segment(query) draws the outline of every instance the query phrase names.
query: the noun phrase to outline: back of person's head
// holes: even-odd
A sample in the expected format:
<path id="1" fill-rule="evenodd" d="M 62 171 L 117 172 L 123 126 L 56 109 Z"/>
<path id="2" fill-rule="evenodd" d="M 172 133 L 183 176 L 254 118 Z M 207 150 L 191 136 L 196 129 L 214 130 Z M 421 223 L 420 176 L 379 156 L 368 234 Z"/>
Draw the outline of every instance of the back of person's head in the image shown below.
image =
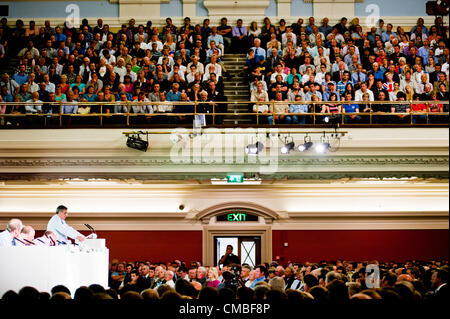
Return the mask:
<path id="1" fill-rule="evenodd" d="M 220 299 L 218 290 L 216 288 L 210 287 L 205 287 L 200 291 L 198 300 L 199 299 L 202 303 L 211 304 L 216 304 L 218 303 Z"/>
<path id="2" fill-rule="evenodd" d="M 70 300 L 71 298 L 71 297 L 68 293 L 60 291 L 55 293 L 51 296 L 50 301 L 61 301 Z"/>
<path id="3" fill-rule="evenodd" d="M 362 288 L 361 284 L 358 282 L 350 282 L 346 283 L 346 285 L 348 288 L 349 293 L 350 297 L 361 292 Z"/>
<path id="4" fill-rule="evenodd" d="M 46 301 L 50 300 L 51 295 L 47 292 L 40 292 L 40 295 L 39 300 L 42 301 Z"/>
<path id="5" fill-rule="evenodd" d="M 157 292 L 153 289 L 149 289 L 151 288 L 147 289 L 146 289 L 141 292 L 141 296 L 146 300 L 158 300 L 159 298 L 159 296 Z"/>
<path id="6" fill-rule="evenodd" d="M 93 284 L 88 287 L 92 290 L 93 293 L 104 293 L 106 292 L 104 287 L 98 284 Z"/>
<path id="7" fill-rule="evenodd" d="M 161 298 L 163 294 L 168 291 L 173 291 L 175 290 L 168 285 L 166 284 L 162 284 L 164 285 L 160 285 L 157 289 L 158 294 Z"/>
<path id="8" fill-rule="evenodd" d="M 127 284 L 119 291 L 120 295 L 121 296 L 127 292 L 130 291 L 138 292 L 139 290 L 137 286 L 138 285 L 132 284 Z"/>
<path id="9" fill-rule="evenodd" d="M 300 291 L 292 289 L 288 289 L 285 293 L 286 293 L 289 303 L 293 305 L 297 305 L 301 304 L 304 300 L 304 298 Z"/>
<path id="10" fill-rule="evenodd" d="M 269 284 L 272 290 L 277 290 L 284 291 L 285 289 L 285 282 L 283 278 L 279 277 L 275 277 L 271 279 L 270 278 Z"/>
<path id="11" fill-rule="evenodd" d="M 19 296 L 16 292 L 12 290 L 8 290 L 8 291 L 4 293 L 1 299 L 5 302 L 14 302 L 18 300 L 19 300 Z"/>
<path id="12" fill-rule="evenodd" d="M 223 287 L 219 292 L 219 297 L 221 302 L 224 303 L 231 303 L 235 301 L 236 299 L 236 292 L 232 289 L 228 287 Z"/>
<path id="13" fill-rule="evenodd" d="M 404 281 L 403 281 L 396 284 L 395 287 L 396 290 L 400 296 L 400 298 L 404 301 L 409 302 L 413 302 L 415 298 L 414 289 L 414 288 L 411 283 Z"/>
<path id="14" fill-rule="evenodd" d="M 171 304 L 175 303 L 183 299 L 182 295 L 173 290 L 169 290 L 165 292 L 164 293 L 161 297 L 161 300 L 164 302 L 168 302 Z"/>
<path id="15" fill-rule="evenodd" d="M 378 294 L 379 293 L 383 300 L 383 302 L 387 303 L 398 304 L 399 301 L 401 301 L 401 297 L 395 288 L 387 287 L 377 290 Z"/>
<path id="16" fill-rule="evenodd" d="M 248 287 L 239 287 L 236 294 L 238 300 L 241 302 L 245 303 L 249 303 L 253 301 L 254 297 L 254 290 Z"/>
<path id="17" fill-rule="evenodd" d="M 20 300 L 23 301 L 38 301 L 40 296 L 39 292 L 36 288 L 27 286 L 28 287 L 24 287 L 21 289 L 20 290 L 18 294 Z"/>
<path id="18" fill-rule="evenodd" d="M 266 295 L 266 299 L 268 303 L 278 303 L 289 300 L 285 292 L 280 290 L 269 290 Z"/>
<path id="19" fill-rule="evenodd" d="M 271 290 L 270 289 L 267 285 L 256 285 L 254 291 L 254 295 L 255 299 L 257 302 L 261 302 L 265 300 L 266 298 L 267 292 Z"/>
<path id="20" fill-rule="evenodd" d="M 318 280 L 315 276 L 311 274 L 308 274 L 304 276 L 304 281 L 306 285 L 310 288 L 314 287 L 315 286 L 319 285 L 319 281 Z"/>
<path id="21" fill-rule="evenodd" d="M 113 297 L 107 293 L 94 293 L 93 296 L 93 300 L 113 300 Z"/>
<path id="22" fill-rule="evenodd" d="M 93 293 L 91 289 L 85 286 L 81 286 L 83 287 L 80 287 L 75 291 L 74 300 L 81 301 L 88 301 L 93 299 Z"/>
<path id="23" fill-rule="evenodd" d="M 371 297 L 371 299 L 377 299 L 381 300 L 382 298 L 380 294 L 374 289 L 366 289 L 361 291 L 361 294 L 364 294 Z"/>
<path id="24" fill-rule="evenodd" d="M 393 287 L 397 281 L 397 276 L 394 274 L 390 272 L 391 273 L 387 273 L 383 278 L 383 283 L 386 283 L 384 284 L 390 287 Z"/>
<path id="25" fill-rule="evenodd" d="M 328 284 L 335 280 L 342 280 L 342 275 L 340 273 L 333 271 L 331 271 L 326 274 L 326 284 Z"/>
<path id="26" fill-rule="evenodd" d="M 315 302 L 323 303 L 324 302 L 327 300 L 328 293 L 327 289 L 321 286 L 315 286 L 309 290 L 309 292 L 314 298 Z"/>
<path id="27" fill-rule="evenodd" d="M 348 301 L 349 299 L 349 292 L 347 287 L 344 282 L 345 281 L 339 280 L 333 280 L 332 282 L 327 285 L 328 293 L 328 300 L 334 302 L 339 302 Z"/>
<path id="28" fill-rule="evenodd" d="M 56 285 L 58 286 L 54 286 L 51 290 L 51 294 L 54 295 L 56 293 L 60 292 L 64 292 L 70 295 L 71 295 L 71 294 L 70 290 L 65 286 L 63 285 Z"/>
<path id="29" fill-rule="evenodd" d="M 190 282 L 184 279 L 178 279 L 175 284 L 175 291 L 184 296 L 195 298 L 198 296 L 198 291 L 194 288 Z"/>
<path id="30" fill-rule="evenodd" d="M 112 299 L 116 300 L 120 299 L 118 297 L 118 294 L 116 290 L 112 289 L 108 289 L 104 292 L 110 296 L 111 296 Z"/>
<path id="31" fill-rule="evenodd" d="M 121 295 L 121 300 L 127 301 L 136 300 L 142 300 L 143 298 L 138 292 L 134 291 L 128 291 Z"/>

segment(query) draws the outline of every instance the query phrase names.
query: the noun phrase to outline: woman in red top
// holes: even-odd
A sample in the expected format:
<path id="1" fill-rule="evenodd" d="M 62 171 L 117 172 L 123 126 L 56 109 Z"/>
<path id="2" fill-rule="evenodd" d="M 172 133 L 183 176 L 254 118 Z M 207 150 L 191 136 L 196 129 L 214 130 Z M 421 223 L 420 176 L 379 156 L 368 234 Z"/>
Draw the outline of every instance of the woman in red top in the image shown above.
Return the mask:
<path id="1" fill-rule="evenodd" d="M 443 104 L 431 104 L 431 102 L 428 106 L 430 114 L 431 113 L 442 113 L 443 111 Z M 443 118 L 442 115 L 430 115 L 429 118 L 429 122 L 432 123 L 441 123 Z M 430 97 L 430 100 L 433 101 L 438 101 L 436 93 L 432 93 Z"/>
<path id="2" fill-rule="evenodd" d="M 413 98 L 414 100 L 415 101 L 411 103 L 411 112 L 413 112 L 413 124 L 417 124 L 415 123 L 419 122 L 422 124 L 427 124 L 427 118 L 426 114 L 427 110 L 427 105 L 423 103 L 420 102 L 420 97 L 418 94 L 414 94 Z M 419 115 L 414 115 L 417 114 Z"/>

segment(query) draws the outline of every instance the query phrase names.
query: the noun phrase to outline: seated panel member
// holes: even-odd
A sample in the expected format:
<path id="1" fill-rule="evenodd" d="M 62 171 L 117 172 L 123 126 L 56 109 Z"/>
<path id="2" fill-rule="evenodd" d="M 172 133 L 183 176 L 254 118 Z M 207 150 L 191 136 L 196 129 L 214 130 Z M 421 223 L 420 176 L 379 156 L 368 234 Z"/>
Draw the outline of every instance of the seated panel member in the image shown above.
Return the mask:
<path id="1" fill-rule="evenodd" d="M 35 245 L 40 246 L 57 246 L 58 244 L 58 239 L 56 233 L 55 233 L 52 231 L 46 231 L 44 234 L 44 236 L 36 238 L 33 242 Z"/>
<path id="2" fill-rule="evenodd" d="M 68 238 L 76 239 L 81 242 L 85 240 L 85 236 L 73 228 L 68 225 L 65 220 L 68 214 L 67 207 L 61 205 L 56 209 L 56 214 L 52 217 L 48 223 L 47 227 L 47 231 L 52 231 L 56 233 L 61 240 L 67 243 L 70 242 Z"/>
<path id="3" fill-rule="evenodd" d="M 21 232 L 23 227 L 21 220 L 17 219 L 11 219 L 8 223 L 6 228 L 7 229 L 0 233 L 0 247 L 7 247 L 16 246 L 16 243 L 15 238 L 20 235 Z"/>
<path id="4" fill-rule="evenodd" d="M 14 238 L 16 239 L 16 245 L 21 246 L 30 246 L 35 245 L 33 242 L 35 235 L 35 230 L 30 226 L 24 226 L 19 236 L 19 237 Z"/>

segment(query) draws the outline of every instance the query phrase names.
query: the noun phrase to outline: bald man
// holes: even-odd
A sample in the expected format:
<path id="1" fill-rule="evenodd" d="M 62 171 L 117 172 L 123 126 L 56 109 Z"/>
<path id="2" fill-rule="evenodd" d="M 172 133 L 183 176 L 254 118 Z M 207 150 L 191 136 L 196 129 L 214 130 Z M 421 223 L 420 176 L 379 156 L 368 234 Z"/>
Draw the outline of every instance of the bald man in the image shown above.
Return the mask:
<path id="1" fill-rule="evenodd" d="M 17 219 L 11 219 L 8 223 L 5 231 L 1 232 L 0 235 L 0 247 L 7 247 L 16 246 L 16 243 L 15 238 L 19 236 L 22 230 L 23 226 L 21 220 Z"/>
<path id="2" fill-rule="evenodd" d="M 19 246 L 26 246 L 35 245 L 33 242 L 35 235 L 35 230 L 30 226 L 24 226 L 19 236 L 20 237 L 16 237 L 16 244 Z"/>

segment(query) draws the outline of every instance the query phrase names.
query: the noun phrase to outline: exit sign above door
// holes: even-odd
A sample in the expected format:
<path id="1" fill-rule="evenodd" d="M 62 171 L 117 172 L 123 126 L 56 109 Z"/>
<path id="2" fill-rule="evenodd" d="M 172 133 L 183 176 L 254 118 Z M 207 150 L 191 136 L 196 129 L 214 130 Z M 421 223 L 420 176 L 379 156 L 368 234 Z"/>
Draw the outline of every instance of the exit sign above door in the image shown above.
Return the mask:
<path id="1" fill-rule="evenodd" d="M 216 218 L 217 222 L 257 222 L 259 219 L 257 215 L 255 215 L 239 212 L 231 212 L 226 214 L 218 215 Z"/>

